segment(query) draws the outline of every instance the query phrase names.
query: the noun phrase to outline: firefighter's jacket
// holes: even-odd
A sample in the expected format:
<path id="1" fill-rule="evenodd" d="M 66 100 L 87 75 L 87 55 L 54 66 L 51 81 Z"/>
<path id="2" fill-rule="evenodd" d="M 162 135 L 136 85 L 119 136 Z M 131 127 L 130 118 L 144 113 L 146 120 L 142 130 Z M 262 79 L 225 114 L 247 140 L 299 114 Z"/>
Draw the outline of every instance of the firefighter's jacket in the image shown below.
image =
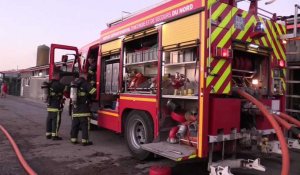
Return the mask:
<path id="1" fill-rule="evenodd" d="M 57 80 L 52 80 L 49 85 L 48 104 L 47 110 L 50 112 L 58 112 L 60 110 L 63 98 L 63 94 L 65 87 L 64 85 Z"/>
<path id="2" fill-rule="evenodd" d="M 94 87 L 83 78 L 79 78 L 77 79 L 76 79 L 74 84 L 78 85 L 77 86 L 77 99 L 76 104 L 73 105 L 73 117 L 87 117 L 91 116 L 90 107 L 89 108 L 90 101 L 93 95 L 95 94 L 96 90 Z"/>

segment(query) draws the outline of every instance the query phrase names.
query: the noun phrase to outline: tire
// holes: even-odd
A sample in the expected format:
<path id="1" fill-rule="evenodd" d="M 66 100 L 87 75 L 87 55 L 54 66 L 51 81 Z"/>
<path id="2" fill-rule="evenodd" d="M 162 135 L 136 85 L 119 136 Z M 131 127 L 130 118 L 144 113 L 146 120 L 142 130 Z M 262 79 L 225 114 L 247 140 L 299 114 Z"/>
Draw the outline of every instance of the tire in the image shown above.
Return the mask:
<path id="1" fill-rule="evenodd" d="M 154 133 L 153 122 L 150 116 L 146 113 L 142 111 L 138 111 L 136 110 L 130 112 L 127 119 L 125 123 L 125 138 L 127 146 L 132 155 L 136 158 L 140 160 L 144 160 L 148 158 L 152 155 L 150 152 L 143 150 L 140 146 L 141 144 L 150 143 L 152 142 L 154 137 Z"/>

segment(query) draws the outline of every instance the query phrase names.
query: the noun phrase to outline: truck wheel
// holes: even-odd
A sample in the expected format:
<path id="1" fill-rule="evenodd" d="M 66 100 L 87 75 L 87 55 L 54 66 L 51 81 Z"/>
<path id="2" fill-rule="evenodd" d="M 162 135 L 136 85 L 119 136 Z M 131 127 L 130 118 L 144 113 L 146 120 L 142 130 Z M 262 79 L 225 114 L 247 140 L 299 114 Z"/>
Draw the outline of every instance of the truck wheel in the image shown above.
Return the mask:
<path id="1" fill-rule="evenodd" d="M 133 156 L 140 160 L 144 160 L 150 157 L 151 153 L 142 149 L 140 145 L 143 144 L 152 142 L 154 137 L 154 132 L 153 123 L 150 116 L 146 113 L 142 111 L 133 111 L 129 113 L 129 114 L 125 124 L 125 135 L 127 146 Z"/>

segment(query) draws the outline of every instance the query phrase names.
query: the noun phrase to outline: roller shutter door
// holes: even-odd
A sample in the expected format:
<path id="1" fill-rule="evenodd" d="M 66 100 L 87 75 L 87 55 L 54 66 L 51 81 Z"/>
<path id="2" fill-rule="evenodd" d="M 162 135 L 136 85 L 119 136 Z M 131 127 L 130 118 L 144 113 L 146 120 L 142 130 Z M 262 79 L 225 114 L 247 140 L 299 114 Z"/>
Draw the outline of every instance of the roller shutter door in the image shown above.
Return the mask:
<path id="1" fill-rule="evenodd" d="M 117 39 L 117 40 L 112 41 L 108 43 L 103 44 L 102 47 L 102 53 L 115 52 L 117 51 L 118 52 L 121 47 L 122 41 L 121 39 Z"/>
<path id="2" fill-rule="evenodd" d="M 167 46 L 174 45 L 186 42 L 194 41 L 199 39 L 200 25 L 200 14 L 196 14 L 191 16 L 180 19 L 173 22 L 168 23 L 164 25 L 163 24 L 162 43 L 162 47 Z"/>

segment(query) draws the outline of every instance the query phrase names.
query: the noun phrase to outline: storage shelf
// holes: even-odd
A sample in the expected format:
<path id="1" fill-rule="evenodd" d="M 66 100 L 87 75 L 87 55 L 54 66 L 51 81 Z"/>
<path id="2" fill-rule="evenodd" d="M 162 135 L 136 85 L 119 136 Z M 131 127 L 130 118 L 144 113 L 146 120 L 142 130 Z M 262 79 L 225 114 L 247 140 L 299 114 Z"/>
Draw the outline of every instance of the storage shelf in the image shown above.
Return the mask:
<path id="1" fill-rule="evenodd" d="M 198 100 L 198 96 L 188 96 L 174 95 L 162 95 L 163 98 L 167 98 L 178 99 L 183 99 L 194 100 Z"/>
<path id="2" fill-rule="evenodd" d="M 119 61 L 121 59 L 117 58 L 119 59 L 110 59 L 104 61 L 106 62 L 110 62 Z"/>
<path id="3" fill-rule="evenodd" d="M 97 111 L 100 112 L 110 112 L 117 113 L 118 111 L 119 110 L 115 110 L 110 108 L 104 108 L 100 110 Z"/>
<path id="4" fill-rule="evenodd" d="M 142 64 L 146 64 L 158 62 L 158 60 L 150 60 L 152 61 L 148 61 L 133 63 L 126 64 L 123 66 L 129 66 Z"/>
<path id="5" fill-rule="evenodd" d="M 120 94 L 117 92 L 108 92 L 110 93 L 107 92 L 105 93 L 101 93 L 101 95 L 112 95 L 116 96 Z"/>
<path id="6" fill-rule="evenodd" d="M 250 71 L 244 70 L 232 69 L 232 71 L 237 72 L 246 73 L 253 74 L 258 72 L 255 71 Z"/>
<path id="7" fill-rule="evenodd" d="M 119 95 L 124 95 L 137 96 L 150 96 L 155 97 L 156 95 L 157 94 L 153 94 L 147 93 L 148 94 L 144 93 L 137 93 L 131 92 L 133 93 L 129 92 L 126 92 Z"/>
<path id="8" fill-rule="evenodd" d="M 196 63 L 196 61 L 192 61 L 190 62 L 186 62 L 174 63 L 170 63 L 164 64 L 165 67 L 172 66 L 181 66 L 192 65 Z"/>

